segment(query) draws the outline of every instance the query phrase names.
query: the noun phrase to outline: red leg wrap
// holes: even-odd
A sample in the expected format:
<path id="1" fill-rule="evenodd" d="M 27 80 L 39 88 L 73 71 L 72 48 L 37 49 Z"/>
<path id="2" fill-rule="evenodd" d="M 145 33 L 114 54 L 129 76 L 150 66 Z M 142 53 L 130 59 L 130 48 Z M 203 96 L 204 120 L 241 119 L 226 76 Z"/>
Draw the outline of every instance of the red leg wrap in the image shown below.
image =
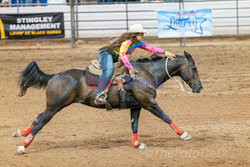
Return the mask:
<path id="1" fill-rule="evenodd" d="M 25 129 L 21 130 L 21 134 L 22 136 L 26 136 L 33 130 L 34 126 L 35 125 L 31 124 Z"/>
<path id="2" fill-rule="evenodd" d="M 35 137 L 36 136 L 31 135 L 33 134 L 31 132 L 26 138 L 23 143 L 23 145 L 25 148 L 29 146 Z"/>
<path id="3" fill-rule="evenodd" d="M 132 143 L 133 147 L 138 148 L 140 144 L 139 140 L 138 139 L 138 134 L 136 133 L 135 132 L 132 136 Z"/>
<path id="4" fill-rule="evenodd" d="M 177 133 L 175 134 L 182 135 L 183 131 L 183 130 L 178 127 L 172 120 L 171 123 L 168 125 Z"/>

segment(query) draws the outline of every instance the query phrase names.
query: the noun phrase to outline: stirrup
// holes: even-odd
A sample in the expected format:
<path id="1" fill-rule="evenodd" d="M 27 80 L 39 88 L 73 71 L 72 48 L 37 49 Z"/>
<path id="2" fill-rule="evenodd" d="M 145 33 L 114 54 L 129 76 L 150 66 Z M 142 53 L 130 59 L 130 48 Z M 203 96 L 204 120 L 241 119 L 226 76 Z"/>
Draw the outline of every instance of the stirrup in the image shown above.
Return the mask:
<path id="1" fill-rule="evenodd" d="M 97 96 L 95 98 L 94 102 L 96 105 L 100 105 L 105 104 L 107 103 L 106 98 L 107 100 L 107 95 L 105 95 L 104 91 L 102 92 Z M 102 95 L 104 95 L 104 100 L 100 100 L 99 97 Z"/>

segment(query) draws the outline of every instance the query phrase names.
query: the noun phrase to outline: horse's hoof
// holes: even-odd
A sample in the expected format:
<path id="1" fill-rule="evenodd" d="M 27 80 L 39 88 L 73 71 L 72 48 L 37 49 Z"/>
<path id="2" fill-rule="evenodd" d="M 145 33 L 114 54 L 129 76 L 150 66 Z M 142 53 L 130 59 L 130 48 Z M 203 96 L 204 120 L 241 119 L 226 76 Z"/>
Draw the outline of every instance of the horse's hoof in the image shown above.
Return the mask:
<path id="1" fill-rule="evenodd" d="M 185 131 L 184 131 L 181 136 L 180 136 L 182 140 L 186 141 L 191 139 L 191 136 Z"/>
<path id="2" fill-rule="evenodd" d="M 23 146 L 19 146 L 17 150 L 17 154 L 20 155 L 25 154 L 25 147 Z"/>
<path id="3" fill-rule="evenodd" d="M 137 148 L 140 149 L 145 150 L 149 148 L 143 143 L 140 143 L 139 147 Z"/>
<path id="4" fill-rule="evenodd" d="M 20 137 L 21 135 L 19 128 L 18 130 L 15 130 L 12 135 L 12 137 Z"/>

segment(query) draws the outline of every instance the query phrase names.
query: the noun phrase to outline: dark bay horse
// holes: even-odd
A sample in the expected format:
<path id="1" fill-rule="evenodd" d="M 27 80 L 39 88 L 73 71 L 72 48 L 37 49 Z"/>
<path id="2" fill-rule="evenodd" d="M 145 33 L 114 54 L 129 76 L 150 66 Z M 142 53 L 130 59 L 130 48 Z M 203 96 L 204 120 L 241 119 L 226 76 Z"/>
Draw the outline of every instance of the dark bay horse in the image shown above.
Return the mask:
<path id="1" fill-rule="evenodd" d="M 191 138 L 188 133 L 179 128 L 161 109 L 155 99 L 156 97 L 156 89 L 162 84 L 170 78 L 167 74 L 168 71 L 171 76 L 180 76 L 191 88 L 193 93 L 199 93 L 203 89 L 194 60 L 190 54 L 184 51 L 184 56 L 178 56 L 178 54 L 174 60 L 167 60 L 167 58 L 155 55 L 150 59 L 139 59 L 136 61 L 131 61 L 131 63 L 135 69 L 139 72 L 136 76 L 136 79 L 123 86 L 126 91 L 131 95 L 127 97 L 131 104 L 128 108 L 131 114 L 131 126 L 133 134 L 133 138 L 132 143 L 135 148 L 145 149 L 146 145 L 140 142 L 139 142 L 137 133 L 138 127 L 138 123 L 141 109 L 144 108 L 170 125 L 171 128 L 184 140 L 188 140 Z M 105 108 L 104 105 L 99 106 L 94 103 L 94 99 L 96 95 L 97 90 L 87 85 L 86 80 L 86 69 L 72 69 L 55 74 L 50 75 L 46 74 L 40 70 L 36 62 L 31 62 L 21 74 L 20 77 L 20 96 L 24 95 L 29 87 L 46 88 L 46 96 L 47 102 L 45 111 L 39 114 L 35 120 L 25 129 L 21 131 L 17 130 L 13 133 L 13 137 L 23 136 L 27 136 L 23 143 L 23 145 L 18 147 L 18 153 L 22 154 L 28 146 L 33 140 L 35 136 L 51 119 L 56 113 L 65 107 L 73 103 L 81 103 L 92 107 Z M 119 108 L 118 89 L 113 88 L 109 90 L 108 99 L 112 108 Z M 152 86 L 147 86 L 148 83 Z"/>

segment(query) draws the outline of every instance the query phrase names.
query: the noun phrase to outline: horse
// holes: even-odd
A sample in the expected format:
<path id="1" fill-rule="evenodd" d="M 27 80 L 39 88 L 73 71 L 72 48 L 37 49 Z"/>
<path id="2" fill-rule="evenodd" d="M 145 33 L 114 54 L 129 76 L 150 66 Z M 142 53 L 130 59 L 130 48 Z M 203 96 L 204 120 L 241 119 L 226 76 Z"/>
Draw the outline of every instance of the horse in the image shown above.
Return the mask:
<path id="1" fill-rule="evenodd" d="M 132 79 L 127 83 L 123 85 L 126 92 L 127 109 L 130 109 L 132 136 L 132 143 L 133 147 L 141 149 L 147 149 L 147 146 L 143 143 L 139 141 L 137 132 L 138 130 L 138 123 L 141 109 L 144 108 L 168 124 L 182 140 L 190 140 L 191 136 L 176 125 L 166 113 L 165 114 L 156 101 L 156 89 L 173 76 L 178 76 L 189 85 L 193 93 L 199 93 L 203 88 L 193 57 L 184 50 L 184 55 L 178 55 L 172 60 L 171 60 L 164 56 L 153 55 L 150 59 L 148 58 L 139 59 L 135 61 L 131 61 L 131 63 L 137 72 L 136 78 Z M 105 105 L 97 105 L 93 102 L 96 95 L 97 89 L 92 87 L 87 84 L 87 70 L 79 68 L 71 69 L 55 74 L 46 74 L 39 68 L 36 62 L 32 61 L 28 65 L 20 74 L 19 79 L 20 92 L 19 96 L 23 96 L 29 87 L 42 88 L 46 88 L 46 108 L 44 112 L 40 113 L 34 121 L 25 129 L 21 130 L 17 130 L 13 133 L 13 137 L 23 136 L 27 138 L 23 141 L 23 145 L 18 147 L 18 154 L 24 154 L 26 149 L 34 139 L 36 135 L 52 118 L 59 111 L 73 103 L 78 103 L 97 108 L 105 108 Z M 114 85 L 112 89 L 110 89 L 107 98 L 112 108 L 119 108 L 119 99 L 118 95 L 120 90 L 116 89 L 117 85 Z"/>

